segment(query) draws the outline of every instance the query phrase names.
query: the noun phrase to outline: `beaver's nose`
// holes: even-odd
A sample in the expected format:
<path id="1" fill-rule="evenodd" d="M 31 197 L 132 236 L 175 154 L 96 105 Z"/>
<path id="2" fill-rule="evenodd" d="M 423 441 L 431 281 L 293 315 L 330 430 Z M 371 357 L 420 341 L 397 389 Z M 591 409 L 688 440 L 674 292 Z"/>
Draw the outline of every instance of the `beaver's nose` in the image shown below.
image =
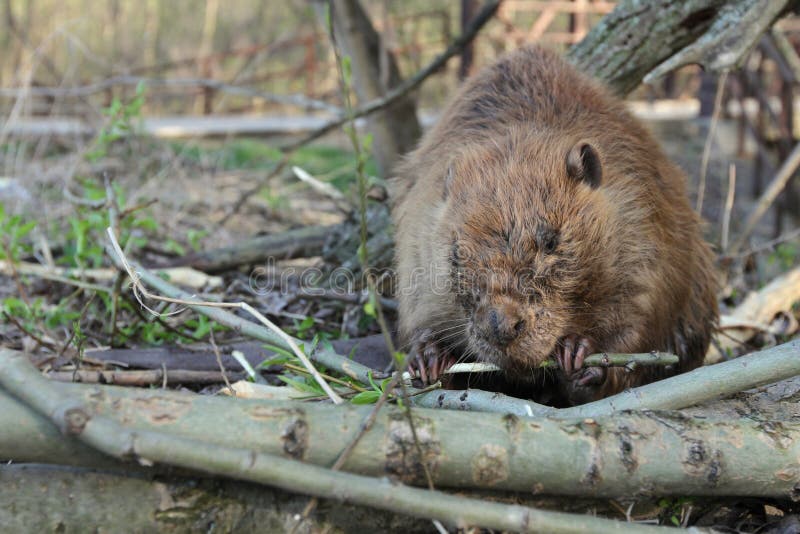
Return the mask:
<path id="1" fill-rule="evenodd" d="M 503 348 L 509 345 L 513 340 L 517 338 L 524 329 L 525 325 L 525 320 L 510 310 L 502 310 L 493 308 L 486 311 L 476 325 L 479 335 L 488 342 L 498 347 Z"/>

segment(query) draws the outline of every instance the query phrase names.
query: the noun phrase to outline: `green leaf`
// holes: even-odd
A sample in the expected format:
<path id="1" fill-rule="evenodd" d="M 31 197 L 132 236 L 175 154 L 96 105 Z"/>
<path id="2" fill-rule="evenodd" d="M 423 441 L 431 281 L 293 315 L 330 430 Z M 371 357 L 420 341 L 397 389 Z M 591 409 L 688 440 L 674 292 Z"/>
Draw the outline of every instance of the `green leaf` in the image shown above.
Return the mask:
<path id="1" fill-rule="evenodd" d="M 368 152 L 371 150 L 374 138 L 372 133 L 366 133 L 362 138 L 362 145 L 364 152 Z M 365 160 L 369 158 L 367 154 Z"/>
<path id="2" fill-rule="evenodd" d="M 20 238 L 26 236 L 36 225 L 36 221 L 30 221 L 30 222 L 23 224 L 16 229 L 15 234 L 15 238 Z"/>
<path id="3" fill-rule="evenodd" d="M 297 325 L 297 330 L 299 331 L 303 331 L 307 330 L 313 326 L 314 325 L 314 321 L 313 317 L 309 316 L 305 318 L 304 317 L 303 321 L 298 324 Z"/>
<path id="4" fill-rule="evenodd" d="M 297 359 L 293 352 L 285 348 L 270 344 L 265 344 L 262 346 L 266 349 L 281 355 L 290 359 L 286 361 L 293 361 Z"/>
<path id="5" fill-rule="evenodd" d="M 131 225 L 132 227 L 145 229 L 146 230 L 156 231 L 160 228 L 156 220 L 150 217 L 146 217 L 148 218 L 135 219 Z"/>
<path id="6" fill-rule="evenodd" d="M 208 234 L 208 231 L 204 230 L 192 230 L 190 229 L 187 233 L 187 241 L 189 242 L 189 246 L 195 251 L 198 251 L 200 248 L 200 240 Z"/>
<path id="7" fill-rule="evenodd" d="M 277 356 L 277 357 L 265 359 L 256 367 L 261 368 L 265 368 L 274 365 L 283 365 L 292 362 L 294 359 L 286 356 Z"/>
<path id="8" fill-rule="evenodd" d="M 385 391 L 387 386 L 388 386 L 392 379 L 391 377 L 387 377 L 387 378 L 382 381 L 381 380 L 380 389 L 382 392 Z"/>
<path id="9" fill-rule="evenodd" d="M 317 395 L 324 395 L 324 392 L 316 382 L 306 382 L 283 375 L 278 375 L 278 379 L 300 391 L 310 393 Z"/>
<path id="10" fill-rule="evenodd" d="M 365 391 L 359 393 L 351 398 L 351 403 L 358 405 L 372 404 L 376 403 L 381 396 L 381 393 L 376 391 Z"/>
<path id="11" fill-rule="evenodd" d="M 382 391 L 380 387 L 378 386 L 374 380 L 371 372 L 369 372 L 367 376 L 370 384 L 373 388 L 373 389 L 379 393 L 383 392 Z"/>
<path id="12" fill-rule="evenodd" d="M 376 311 L 374 302 L 372 298 L 371 298 L 366 302 L 364 303 L 363 307 L 364 313 L 370 317 L 376 318 Z"/>
<path id="13" fill-rule="evenodd" d="M 316 334 L 313 338 L 311 342 L 311 345 L 309 349 L 305 354 L 309 355 L 313 354 L 319 343 L 321 338 L 319 334 Z"/>
<path id="14" fill-rule="evenodd" d="M 193 333 L 194 337 L 198 338 L 202 338 L 206 336 L 210 332 L 214 322 L 208 320 L 206 316 L 200 315 L 198 317 L 198 324 L 196 328 Z"/>
<path id="15" fill-rule="evenodd" d="M 180 256 L 186 255 L 186 249 L 182 245 L 172 238 L 168 238 L 164 245 L 165 250 L 176 254 Z"/>

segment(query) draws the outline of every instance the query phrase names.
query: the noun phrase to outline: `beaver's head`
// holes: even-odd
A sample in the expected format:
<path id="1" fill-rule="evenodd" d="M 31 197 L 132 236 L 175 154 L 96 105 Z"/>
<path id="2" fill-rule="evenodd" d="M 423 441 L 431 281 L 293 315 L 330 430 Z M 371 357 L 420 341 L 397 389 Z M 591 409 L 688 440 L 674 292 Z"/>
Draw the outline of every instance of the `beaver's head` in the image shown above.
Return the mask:
<path id="1" fill-rule="evenodd" d="M 551 355 L 562 336 L 577 332 L 591 336 L 593 301 L 605 292 L 606 281 L 614 277 L 614 210 L 608 204 L 603 191 L 603 157 L 592 140 L 572 139 L 540 132 L 534 135 L 524 133 L 510 134 L 502 140 L 466 148 L 455 157 L 445 182 L 444 226 L 451 236 L 449 266 L 453 294 L 466 315 L 469 355 L 494 363 L 507 370 L 522 372 L 536 366 Z"/>

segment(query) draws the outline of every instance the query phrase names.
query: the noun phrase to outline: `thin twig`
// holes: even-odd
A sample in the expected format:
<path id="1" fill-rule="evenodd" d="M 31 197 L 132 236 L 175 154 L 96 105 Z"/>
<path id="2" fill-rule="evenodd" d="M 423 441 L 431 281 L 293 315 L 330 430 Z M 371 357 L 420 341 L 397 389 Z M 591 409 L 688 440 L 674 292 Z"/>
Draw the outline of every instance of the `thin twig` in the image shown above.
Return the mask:
<path id="1" fill-rule="evenodd" d="M 728 189 L 722 218 L 721 229 L 720 249 L 724 253 L 727 249 L 728 245 L 729 231 L 731 215 L 734 203 L 736 178 L 736 166 L 732 162 L 729 166 L 728 181 Z"/>
<path id="2" fill-rule="evenodd" d="M 698 185 L 696 209 L 696 213 L 701 213 L 704 199 L 707 172 L 710 156 L 711 149 L 714 139 L 719 119 L 722 109 L 722 101 L 729 70 L 725 70 L 719 77 L 716 90 L 714 105 L 709 128 L 702 156 L 700 174 Z"/>
<path id="3" fill-rule="evenodd" d="M 649 353 L 635 353 L 631 354 L 621 353 L 597 353 L 586 357 L 583 363 L 585 367 L 628 367 L 632 365 L 644 365 L 667 366 L 679 363 L 679 356 L 669 353 L 653 351 Z M 445 374 L 466 373 L 478 373 L 503 371 L 500 367 L 493 364 L 481 362 L 463 363 L 456 364 L 444 371 Z M 537 365 L 539 369 L 556 367 L 557 363 L 553 360 L 546 360 Z"/>
<path id="4" fill-rule="evenodd" d="M 299 140 L 282 147 L 283 151 L 288 152 L 305 145 L 353 120 L 375 112 L 384 109 L 416 88 L 431 75 L 438 71 L 446 64 L 449 59 L 458 54 L 472 41 L 481 29 L 494 15 L 500 4 L 500 0 L 489 0 L 473 19 L 463 33 L 450 44 L 447 49 L 414 75 L 388 92 L 384 96 L 372 100 L 354 109 L 351 114 L 338 119 L 332 120 Z"/>
<path id="5" fill-rule="evenodd" d="M 734 242 L 729 251 L 729 255 L 735 255 L 742 247 L 758 223 L 784 188 L 800 164 L 800 143 L 798 143 L 783 163 L 775 176 L 767 188 L 762 194 L 757 203 L 753 211 L 747 219 L 742 232 L 736 241 Z"/>
<path id="6" fill-rule="evenodd" d="M 339 49 L 335 41 L 333 6 L 329 1 L 329 32 L 332 42 L 345 104 L 345 116 L 338 120 L 332 121 L 296 142 L 281 148 L 286 151 L 291 152 L 334 129 L 350 125 L 346 132 L 353 146 L 357 159 L 356 172 L 358 177 L 360 224 L 360 243 L 359 258 L 363 273 L 368 274 L 366 213 L 366 181 L 364 175 L 361 147 L 355 129 L 355 119 L 386 107 L 412 90 L 439 68 L 445 64 L 448 59 L 463 49 L 477 34 L 479 30 L 494 14 L 499 5 L 499 1 L 489 2 L 481 12 L 476 15 L 466 32 L 452 43 L 445 52 L 439 56 L 427 67 L 380 98 L 374 100 L 356 109 L 352 108 L 350 90 L 345 81 Z M 408 399 L 405 383 L 402 379 L 402 369 L 397 369 L 355 437 L 340 454 L 332 469 L 337 470 L 345 463 L 360 440 L 373 425 L 378 412 L 399 382 L 403 390 L 403 398 Z M 414 443 L 430 490 L 434 488 L 433 481 L 419 442 L 409 401 L 404 405 Z M 396 352 L 384 319 L 379 296 L 369 277 L 367 281 L 370 292 L 374 298 L 376 312 L 380 326 L 390 352 L 394 359 Z M 308 503 L 297 526 L 306 520 L 317 504 L 316 497 Z"/>
<path id="7" fill-rule="evenodd" d="M 107 228 L 107 234 L 118 258 L 131 280 L 134 293 L 139 301 L 140 305 L 155 315 L 160 315 L 149 308 L 141 301 L 140 294 L 145 297 L 163 302 L 185 305 L 190 305 L 208 307 L 238 308 L 247 312 L 272 331 L 288 346 L 308 370 L 323 390 L 336 405 L 344 402 L 341 398 L 327 383 L 320 375 L 312 363 L 291 337 L 246 302 L 232 302 L 234 303 L 176 299 L 149 293 L 141 282 L 137 273 L 133 270 L 118 243 L 111 228 Z"/>
<path id="8" fill-rule="evenodd" d="M 46 341 L 36 333 L 31 331 L 23 325 L 14 317 L 10 315 L 5 311 L 1 311 L 5 320 L 11 323 L 41 346 L 46 347 L 55 352 L 58 350 L 57 345 L 53 342 Z"/>
<path id="9" fill-rule="evenodd" d="M 365 388 L 360 386 L 332 376 L 325 373 L 319 372 L 326 380 L 343 386 L 352 389 L 356 392 L 360 392 L 369 391 Z M 304 374 L 309 374 L 306 368 L 289 363 L 283 363 L 282 366 L 293 371 Z"/>
<path id="10" fill-rule="evenodd" d="M 153 198 L 148 200 L 132 206 L 126 208 L 119 213 L 119 218 L 123 219 L 137 211 L 144 209 L 158 203 L 158 198 Z"/>
<path id="11" fill-rule="evenodd" d="M 231 396 L 236 397 L 236 392 L 232 387 L 227 375 L 228 373 L 223 364 L 220 351 L 216 343 L 213 328 L 209 329 L 209 340 L 215 355 L 216 360 L 221 373 L 225 384 Z"/>
<path id="12" fill-rule="evenodd" d="M 794 239 L 800 238 L 800 227 L 781 235 L 776 238 L 762 243 L 752 247 L 749 249 L 736 255 L 728 254 L 721 256 L 721 259 L 739 259 L 768 250 L 772 250 L 775 246 Z"/>
<path id="13" fill-rule="evenodd" d="M 367 214 L 367 180 L 364 168 L 365 159 L 362 152 L 362 146 L 355 127 L 355 113 L 352 103 L 352 89 L 344 73 L 343 62 L 337 41 L 334 25 L 336 18 L 333 0 L 329 0 L 328 28 L 339 74 L 339 82 L 345 108 L 345 121 L 342 125 L 351 143 L 356 159 L 356 171 L 358 190 L 358 199 L 360 242 L 358 255 L 362 272 L 366 277 L 366 282 L 373 301 L 377 319 L 387 347 L 393 358 L 397 358 L 396 350 L 379 301 L 379 295 L 369 270 Z M 429 489 L 434 490 L 433 479 L 424 456 L 418 437 L 410 403 L 405 401 L 404 409 L 415 446 Z M 408 400 L 408 393 L 405 382 L 402 378 L 402 368 L 397 368 L 388 386 L 383 389 L 379 400 L 368 418 L 374 421 L 374 417 L 399 382 L 402 389 L 404 399 Z M 362 430 L 340 456 L 337 460 L 337 464 L 343 465 L 357 443 L 373 424 L 362 426 Z"/>
<path id="14" fill-rule="evenodd" d="M 346 199 L 343 193 L 328 183 L 318 179 L 302 168 L 298 166 L 292 166 L 291 170 L 298 179 L 307 184 L 315 191 L 335 201 L 345 201 Z"/>
<path id="15" fill-rule="evenodd" d="M 173 333 L 182 338 L 195 342 L 203 342 L 204 340 L 190 333 L 181 330 L 164 320 L 159 316 L 150 316 L 166 330 Z M 132 309 L 137 315 L 140 320 L 144 323 L 148 323 L 148 318 L 141 310 L 138 301 L 132 296 L 125 293 L 119 294 L 130 304 Z M 131 326 L 136 323 L 132 323 Z"/>
<path id="16" fill-rule="evenodd" d="M 310 98 L 300 94 L 290 95 L 283 95 L 265 92 L 246 86 L 228 84 L 214 79 L 196 78 L 171 78 L 167 79 L 130 76 L 115 76 L 96 83 L 71 87 L 18 87 L 0 88 L 0 97 L 6 97 L 19 98 L 23 96 L 34 97 L 85 97 L 119 86 L 137 86 L 141 84 L 152 87 L 198 87 L 210 89 L 231 95 L 260 99 L 284 105 L 290 105 L 307 109 L 322 110 L 338 115 L 342 112 L 338 107 L 323 101 Z"/>
<path id="17" fill-rule="evenodd" d="M 103 179 L 105 192 L 106 206 L 108 211 L 109 225 L 115 236 L 119 236 L 120 220 L 120 211 L 116 195 L 107 172 L 103 172 Z M 109 345 L 113 346 L 117 331 L 117 318 L 119 303 L 119 297 L 124 279 L 124 274 L 119 270 L 116 275 L 112 286 L 110 319 L 108 328 L 109 332 Z"/>

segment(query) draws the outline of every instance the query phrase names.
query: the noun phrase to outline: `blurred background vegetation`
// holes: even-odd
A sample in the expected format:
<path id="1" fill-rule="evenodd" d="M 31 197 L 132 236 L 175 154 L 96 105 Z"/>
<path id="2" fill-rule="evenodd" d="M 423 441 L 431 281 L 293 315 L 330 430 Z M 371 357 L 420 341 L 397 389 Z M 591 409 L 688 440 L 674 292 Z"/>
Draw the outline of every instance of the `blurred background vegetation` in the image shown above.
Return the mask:
<path id="1" fill-rule="evenodd" d="M 263 92 L 278 94 L 300 93 L 310 98 L 339 103 L 334 59 L 327 35 L 307 0 L 267 1 L 247 0 L 228 2 L 217 0 L 144 0 L 138 3 L 121 0 L 5 0 L 0 21 L 0 45 L 5 59 L 0 66 L 0 84 L 4 87 L 24 86 L 59 87 L 80 86 L 122 75 L 155 78 L 200 78 L 256 87 Z M 562 48 L 580 39 L 594 23 L 613 8 L 614 2 L 583 0 L 573 4 L 586 11 L 571 15 L 569 2 L 508 1 L 475 42 L 474 65 L 479 66 L 525 42 L 540 41 Z M 403 77 L 411 75 L 434 57 L 462 29 L 461 15 L 465 2 L 446 0 L 366 0 L 363 4 L 383 40 L 383 45 L 397 58 Z M 209 113 L 271 110 L 276 104 L 264 100 L 226 95 L 223 99 L 198 87 L 151 88 L 145 107 L 145 113 Z M 455 60 L 423 86 L 419 98 L 421 108 L 438 107 L 458 82 L 459 65 Z M 115 91 L 131 95 L 133 86 L 110 88 L 91 99 L 109 104 Z M 46 113 L 47 103 L 37 102 L 32 112 Z M 7 108 L 10 103 L 7 93 L 1 104 Z M 74 101 L 76 111 L 89 112 Z"/>

